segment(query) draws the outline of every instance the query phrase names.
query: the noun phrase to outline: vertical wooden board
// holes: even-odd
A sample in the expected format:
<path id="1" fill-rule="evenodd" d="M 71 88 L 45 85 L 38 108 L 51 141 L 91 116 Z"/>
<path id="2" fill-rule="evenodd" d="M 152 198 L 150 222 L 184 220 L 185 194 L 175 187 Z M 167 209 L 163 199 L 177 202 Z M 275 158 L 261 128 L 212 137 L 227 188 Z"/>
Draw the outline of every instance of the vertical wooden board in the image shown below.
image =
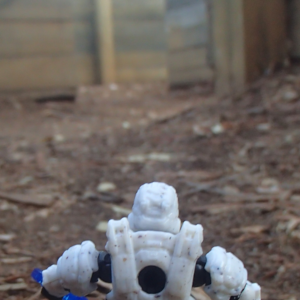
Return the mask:
<path id="1" fill-rule="evenodd" d="M 95 8 L 96 26 L 97 50 L 98 70 L 97 74 L 102 83 L 107 83 L 114 82 L 116 78 L 115 61 L 115 51 L 114 28 L 113 19 L 112 4 L 112 0 L 95 0 Z"/>
<path id="2" fill-rule="evenodd" d="M 272 67 L 281 60 L 282 61 L 285 55 L 286 39 L 285 4 L 284 0 L 268 0 L 264 1 L 254 0 L 244 0 L 245 30 L 245 46 L 246 58 L 247 80 L 251 81 L 255 79 Z"/>
<path id="3" fill-rule="evenodd" d="M 244 91 L 245 87 L 246 80 L 245 60 L 245 45 L 244 38 L 245 40 L 244 29 L 243 1 L 239 0 L 230 0 L 229 5 L 230 18 L 229 19 L 229 28 L 230 32 L 229 39 L 231 51 L 229 59 L 231 64 L 230 71 L 231 89 L 234 94 L 238 94 Z"/>
<path id="4" fill-rule="evenodd" d="M 214 58 L 216 75 L 215 90 L 217 94 L 222 95 L 230 94 L 231 90 L 230 74 L 231 72 L 230 58 L 230 53 L 229 32 L 230 28 L 228 20 L 229 18 L 228 4 L 227 1 L 213 0 L 213 20 L 212 24 L 214 51 Z"/>
<path id="5" fill-rule="evenodd" d="M 258 76 L 263 70 L 264 60 L 266 59 L 264 50 L 267 37 L 264 28 L 261 27 L 261 19 L 260 15 L 263 16 L 263 5 L 262 1 L 258 0 L 244 0 L 244 10 L 243 10 L 245 26 L 245 49 L 246 61 L 247 77 L 247 81 L 251 81 Z"/>
<path id="6" fill-rule="evenodd" d="M 300 0 L 291 0 L 287 3 L 289 4 L 288 10 L 289 24 L 289 33 L 292 43 L 291 55 L 296 58 L 300 58 Z"/>
<path id="7" fill-rule="evenodd" d="M 90 84 L 94 83 L 94 61 L 92 56 L 59 56 L 55 57 L 39 57 L 7 59 L 0 59 L 0 91 L 31 89 L 56 88 L 63 87 L 73 87 L 80 84 Z"/>
<path id="8" fill-rule="evenodd" d="M 286 2 L 283 0 L 267 0 L 263 2 L 264 6 L 264 13 L 266 21 L 267 31 L 267 44 L 268 60 L 267 64 L 271 67 L 273 63 L 282 62 L 285 57 L 287 44 L 286 42 L 287 38 L 287 17 L 286 13 L 287 11 Z M 276 18 L 273 17 L 276 16 Z"/>
<path id="9" fill-rule="evenodd" d="M 0 57 L 10 57 L 34 55 L 45 54 L 43 55 L 72 54 L 75 44 L 74 37 L 74 22 L 44 22 L 34 23 L 25 21 L 15 22 L 0 22 Z"/>
<path id="10" fill-rule="evenodd" d="M 168 0 L 167 5 L 166 24 L 168 36 L 168 69 L 170 85 L 180 85 L 180 76 L 182 76 L 182 82 L 183 84 L 199 82 L 200 69 L 210 69 L 208 63 L 207 50 L 210 46 L 209 34 L 210 28 L 207 1 L 203 0 L 188 0 L 184 1 L 174 0 Z M 193 71 L 189 71 L 189 69 L 193 69 Z"/>

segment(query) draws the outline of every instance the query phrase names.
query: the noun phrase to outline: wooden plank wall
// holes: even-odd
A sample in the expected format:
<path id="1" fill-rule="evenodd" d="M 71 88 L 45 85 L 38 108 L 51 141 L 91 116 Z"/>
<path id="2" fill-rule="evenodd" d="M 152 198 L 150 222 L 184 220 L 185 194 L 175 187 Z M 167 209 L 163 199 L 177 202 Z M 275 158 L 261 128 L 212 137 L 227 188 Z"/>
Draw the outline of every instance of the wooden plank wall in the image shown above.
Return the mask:
<path id="1" fill-rule="evenodd" d="M 238 95 L 246 89 L 247 85 L 268 72 L 273 70 L 276 65 L 283 62 L 286 57 L 287 51 L 286 16 L 286 4 L 285 0 L 229 0 L 223 1 L 217 0 L 213 0 L 213 28 L 214 50 L 214 59 L 216 72 L 215 83 L 216 92 L 220 95 Z"/>
<path id="2" fill-rule="evenodd" d="M 243 12 L 244 16 L 245 43 L 246 75 L 246 81 L 251 82 L 263 74 L 273 69 L 277 63 L 283 63 L 287 53 L 287 9 L 285 0 L 244 0 Z"/>
<path id="3" fill-rule="evenodd" d="M 214 74 L 212 66 L 212 57 L 211 59 L 212 48 L 210 34 L 210 25 L 209 2 L 205 0 L 168 0 L 167 5 L 166 22 L 168 37 L 168 63 L 169 81 L 171 86 L 179 86 L 193 84 L 205 81 L 212 81 Z"/>
<path id="4" fill-rule="evenodd" d="M 159 80 L 167 80 L 166 52 L 166 38 L 164 24 L 165 5 L 163 0 L 112 0 L 113 14 L 115 53 L 116 80 L 119 82 L 135 82 Z"/>
<path id="5" fill-rule="evenodd" d="M 66 87 L 71 87 L 81 84 L 91 84 L 96 81 L 95 58 L 95 47 L 93 27 L 93 0 L 88 0 L 12 0 L 3 2 L 0 10 L 0 90 L 38 89 Z"/>
<path id="6" fill-rule="evenodd" d="M 288 3 L 288 19 L 289 29 L 288 27 L 289 33 L 289 37 L 291 41 L 291 56 L 295 58 L 300 58 L 300 0 L 289 0 Z"/>

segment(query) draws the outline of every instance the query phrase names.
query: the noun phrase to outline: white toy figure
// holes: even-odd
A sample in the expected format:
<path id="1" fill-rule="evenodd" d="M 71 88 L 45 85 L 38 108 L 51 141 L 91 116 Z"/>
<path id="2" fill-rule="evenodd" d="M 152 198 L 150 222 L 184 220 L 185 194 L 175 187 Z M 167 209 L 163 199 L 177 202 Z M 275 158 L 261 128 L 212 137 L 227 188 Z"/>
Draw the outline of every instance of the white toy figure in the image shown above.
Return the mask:
<path id="1" fill-rule="evenodd" d="M 204 291 L 214 300 L 260 300 L 260 286 L 247 281 L 247 272 L 242 262 L 232 254 L 226 252 L 222 247 L 214 247 L 206 256 L 202 254 L 203 229 L 201 225 L 193 225 L 186 221 L 182 225 L 178 215 L 178 201 L 176 192 L 174 188 L 163 183 L 155 182 L 141 186 L 136 195 L 132 211 L 128 217 L 117 221 L 111 219 L 108 223 L 106 251 L 98 252 L 90 240 L 66 250 L 56 264 L 41 272 L 36 269 L 33 273 L 34 279 L 42 284 L 43 288 L 42 292 L 45 297 L 51 300 L 69 299 L 86 299 L 77 297 L 86 295 L 95 290 L 98 278 L 106 282 L 112 282 L 113 289 L 107 296 L 107 300 L 154 300 L 158 298 L 165 300 L 190 300 L 192 287 L 204 286 Z"/>

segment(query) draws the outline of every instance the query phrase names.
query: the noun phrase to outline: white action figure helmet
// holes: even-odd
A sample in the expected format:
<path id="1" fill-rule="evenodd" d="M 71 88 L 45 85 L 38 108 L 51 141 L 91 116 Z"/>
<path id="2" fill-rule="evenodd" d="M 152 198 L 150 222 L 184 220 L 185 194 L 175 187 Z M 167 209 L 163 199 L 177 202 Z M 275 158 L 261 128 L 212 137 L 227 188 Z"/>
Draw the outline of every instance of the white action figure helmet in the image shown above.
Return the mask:
<path id="1" fill-rule="evenodd" d="M 142 231 L 147 230 L 167 232 L 177 234 L 180 230 L 181 222 L 178 217 L 179 213 L 178 206 L 178 200 L 176 192 L 174 188 L 164 183 L 157 182 L 147 183 L 141 186 L 136 194 L 132 210 L 128 217 L 131 231 Z"/>

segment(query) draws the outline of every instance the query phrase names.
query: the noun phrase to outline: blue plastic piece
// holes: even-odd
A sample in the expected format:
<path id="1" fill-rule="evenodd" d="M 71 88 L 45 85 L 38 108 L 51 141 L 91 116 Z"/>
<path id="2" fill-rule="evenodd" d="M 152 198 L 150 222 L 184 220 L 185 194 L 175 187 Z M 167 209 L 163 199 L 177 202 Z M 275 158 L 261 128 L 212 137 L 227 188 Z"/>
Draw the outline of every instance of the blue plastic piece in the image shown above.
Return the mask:
<path id="1" fill-rule="evenodd" d="M 43 280 L 42 270 L 36 268 L 36 269 L 33 270 L 31 274 L 31 277 L 38 283 L 42 286 Z"/>
<path id="2" fill-rule="evenodd" d="M 70 293 L 70 294 L 67 295 L 63 297 L 63 300 L 87 300 L 87 298 L 83 297 L 74 296 L 74 295 Z"/>
<path id="3" fill-rule="evenodd" d="M 42 270 L 36 268 L 32 271 L 31 276 L 34 280 L 42 286 L 43 280 Z M 74 295 L 70 293 L 62 298 L 64 299 L 62 300 L 87 300 L 87 298 L 83 297 L 79 297 Z"/>

